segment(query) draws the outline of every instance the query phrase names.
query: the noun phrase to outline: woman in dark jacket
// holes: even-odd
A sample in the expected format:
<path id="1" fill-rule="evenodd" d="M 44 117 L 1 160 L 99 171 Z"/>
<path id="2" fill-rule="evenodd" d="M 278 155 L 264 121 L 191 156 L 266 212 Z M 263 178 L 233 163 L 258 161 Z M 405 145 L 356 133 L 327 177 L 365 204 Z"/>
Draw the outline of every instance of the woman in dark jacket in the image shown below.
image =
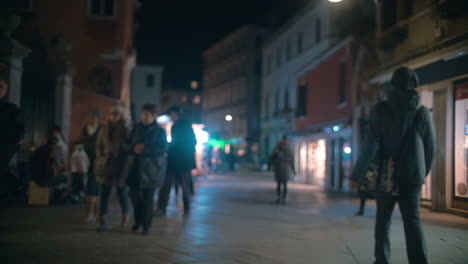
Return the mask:
<path id="1" fill-rule="evenodd" d="M 294 162 L 294 155 L 291 144 L 285 135 L 277 144 L 270 158 L 269 163 L 269 167 L 273 166 L 275 174 L 275 179 L 277 183 L 277 198 L 276 203 L 286 203 L 287 189 L 287 183 L 295 173 Z"/>
<path id="2" fill-rule="evenodd" d="M 125 141 L 128 135 L 129 119 L 125 108 L 120 105 L 116 105 L 111 109 L 109 122 L 101 128 L 97 139 L 96 150 L 96 158 L 94 166 L 94 172 L 101 187 L 100 218 L 100 226 L 98 230 L 102 232 L 108 231 L 108 222 L 107 217 L 109 200 L 113 187 L 116 187 L 119 200 L 122 211 L 122 215 L 121 226 L 124 227 L 128 222 L 128 192 L 126 186 L 126 175 L 122 173 L 125 163 L 127 154 L 125 147 Z"/>
<path id="3" fill-rule="evenodd" d="M 141 122 L 136 125 L 132 132 L 130 139 L 130 146 L 132 153 L 133 164 L 127 182 L 130 187 L 130 195 L 133 204 L 135 223 L 132 229 L 135 233 L 143 227 L 143 234 L 148 235 L 151 227 L 154 203 L 154 197 L 155 189 L 161 186 L 164 179 L 166 167 L 166 156 L 167 142 L 165 130 L 160 127 L 155 121 L 156 106 L 152 104 L 146 104 L 142 107 Z"/>

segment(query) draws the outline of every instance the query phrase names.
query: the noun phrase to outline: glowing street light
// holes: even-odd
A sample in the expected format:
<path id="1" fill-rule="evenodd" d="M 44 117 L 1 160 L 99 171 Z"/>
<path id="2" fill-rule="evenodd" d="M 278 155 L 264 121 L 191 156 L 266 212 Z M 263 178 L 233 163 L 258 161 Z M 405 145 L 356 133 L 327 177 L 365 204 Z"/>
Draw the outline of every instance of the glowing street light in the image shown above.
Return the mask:
<path id="1" fill-rule="evenodd" d="M 344 153 L 349 155 L 350 154 L 352 153 L 352 149 L 348 146 L 344 148 Z"/>
<path id="2" fill-rule="evenodd" d="M 337 3 L 337 2 L 341 2 L 344 0 L 327 0 L 330 2 Z"/>
<path id="3" fill-rule="evenodd" d="M 226 115 L 225 118 L 225 120 L 229 122 L 232 121 L 233 117 L 230 115 Z"/>

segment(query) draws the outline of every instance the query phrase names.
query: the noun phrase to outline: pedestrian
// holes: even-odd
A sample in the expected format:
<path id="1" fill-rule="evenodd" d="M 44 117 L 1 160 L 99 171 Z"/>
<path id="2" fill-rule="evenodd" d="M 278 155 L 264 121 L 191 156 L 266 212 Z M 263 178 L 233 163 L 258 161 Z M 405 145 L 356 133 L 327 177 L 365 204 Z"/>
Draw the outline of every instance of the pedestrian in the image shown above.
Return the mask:
<path id="1" fill-rule="evenodd" d="M 390 246 L 389 231 L 392 213 L 397 202 L 403 219 L 409 264 L 428 264 L 426 244 L 419 214 L 421 188 L 431 168 L 435 153 L 435 136 L 433 123 L 428 109 L 419 105 L 419 94 L 415 89 L 418 85 L 418 78 L 415 72 L 402 66 L 394 72 L 391 81 L 393 88 L 388 101 L 381 102 L 374 106 L 371 116 L 369 133 L 363 145 L 351 177 L 350 188 L 356 188 L 376 155 L 380 157 L 377 187 L 380 191 L 376 194 L 377 206 L 377 212 L 375 228 L 375 259 L 377 264 L 390 263 Z"/>
<path id="2" fill-rule="evenodd" d="M 117 191 L 117 195 L 119 200 L 122 214 L 120 227 L 125 227 L 128 223 L 128 190 L 126 186 L 126 179 L 123 170 L 127 154 L 125 150 L 125 142 L 128 135 L 128 130 L 130 123 L 129 116 L 126 109 L 120 103 L 111 108 L 109 120 L 100 130 L 96 144 L 96 160 L 94 166 L 94 172 L 101 187 L 100 214 L 100 225 L 97 231 L 104 232 L 109 230 L 108 221 L 108 209 L 110 197 L 114 186 Z"/>
<path id="3" fill-rule="evenodd" d="M 101 127 L 100 121 L 101 121 L 102 114 L 99 110 L 95 110 L 90 114 L 88 122 L 81 132 L 80 141 L 83 145 L 86 153 L 88 157 L 90 163 L 87 175 L 86 188 L 86 197 L 85 222 L 91 222 L 95 221 L 99 212 L 98 199 L 100 192 L 100 186 L 96 178 L 94 171 L 94 166 L 96 158 L 96 148 L 97 138 L 99 134 Z"/>
<path id="4" fill-rule="evenodd" d="M 288 182 L 295 173 L 294 162 L 294 156 L 291 144 L 286 135 L 277 143 L 271 155 L 268 163 L 270 168 L 273 165 L 275 178 L 277 185 L 277 197 L 276 204 L 281 204 L 279 203 L 285 204 L 288 190 L 287 187 Z"/>
<path id="5" fill-rule="evenodd" d="M 134 216 L 134 225 L 131 231 L 138 232 L 142 228 L 143 235 L 149 235 L 152 222 L 154 203 L 154 196 L 156 188 L 160 187 L 165 178 L 167 158 L 167 139 L 165 130 L 156 123 L 156 106 L 153 104 L 146 104 L 142 106 L 141 118 L 141 122 L 136 125 L 133 130 L 130 137 L 130 148 L 132 151 L 131 157 L 133 160 L 127 183 L 130 187 L 130 196 L 133 204 Z"/>
<path id="6" fill-rule="evenodd" d="M 2 129 L 0 129 L 0 194 L 7 191 L 6 189 L 6 179 L 9 168 L 10 161 L 19 148 L 19 144 L 25 133 L 24 127 L 20 120 L 18 107 L 14 104 L 7 101 L 8 85 L 6 76 L 0 76 L 0 122 Z"/>
<path id="7" fill-rule="evenodd" d="M 72 178 L 72 194 L 80 201 L 82 201 L 83 195 L 85 188 L 85 182 L 90 164 L 88 157 L 84 149 L 83 144 L 77 144 L 73 153 L 71 157 L 71 163 L 70 161 L 71 166 Z"/>
<path id="8" fill-rule="evenodd" d="M 184 214 L 188 215 L 190 211 L 191 181 L 191 170 L 196 168 L 195 159 L 195 154 L 196 138 L 190 122 L 181 116 L 182 113 L 180 108 L 176 106 L 171 108 L 169 111 L 169 115 L 174 123 L 171 128 L 171 140 L 168 151 L 168 163 L 166 180 L 159 193 L 158 202 L 158 208 L 157 215 L 162 216 L 166 214 L 166 210 L 170 194 L 171 187 L 176 180 L 179 180 L 182 188 L 184 207 Z"/>
<path id="9" fill-rule="evenodd" d="M 360 200 L 360 204 L 358 212 L 355 215 L 360 216 L 364 215 L 365 211 L 365 204 L 368 199 L 373 199 L 374 197 L 372 194 L 375 190 L 377 174 L 377 165 L 374 163 L 372 163 L 366 173 L 360 184 L 358 191 L 359 196 Z"/>

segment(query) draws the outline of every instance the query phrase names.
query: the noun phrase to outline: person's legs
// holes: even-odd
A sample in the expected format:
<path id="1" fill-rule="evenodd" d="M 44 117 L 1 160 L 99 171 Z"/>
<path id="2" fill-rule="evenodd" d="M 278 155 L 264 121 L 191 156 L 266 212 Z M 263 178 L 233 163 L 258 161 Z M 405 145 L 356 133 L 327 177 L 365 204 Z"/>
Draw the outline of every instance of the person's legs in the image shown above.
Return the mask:
<path id="1" fill-rule="evenodd" d="M 153 188 L 148 188 L 150 189 L 146 189 L 142 190 L 142 216 L 143 234 L 146 234 L 145 235 L 149 234 L 152 224 L 152 220 L 154 204 L 154 197 L 155 189 Z"/>
<path id="2" fill-rule="evenodd" d="M 143 199 L 142 195 L 142 191 L 138 188 L 130 188 L 130 197 L 132 202 L 134 215 L 134 225 L 132 229 L 134 231 L 136 231 L 143 225 L 142 220 L 142 199 Z"/>
<path id="3" fill-rule="evenodd" d="M 129 216 L 128 213 L 128 188 L 125 186 L 121 186 L 117 187 L 117 194 L 122 212 L 122 214 L 121 227 L 125 227 L 128 223 Z"/>
<path id="4" fill-rule="evenodd" d="M 190 209 L 190 199 L 191 195 L 190 190 L 190 181 L 189 177 L 191 177 L 191 172 L 189 171 L 184 171 L 177 174 L 176 177 L 179 177 L 181 182 L 183 194 L 184 210 L 185 214 L 189 213 Z"/>
<path id="5" fill-rule="evenodd" d="M 167 207 L 170 194 L 171 187 L 174 181 L 175 177 L 173 173 L 168 173 L 165 180 L 163 185 L 160 190 L 158 196 L 158 210 L 161 214 L 165 214 Z"/>
<path id="6" fill-rule="evenodd" d="M 366 196 L 363 192 L 359 192 L 360 200 L 360 204 L 359 211 L 355 214 L 358 215 L 363 215 L 364 213 L 365 205 L 367 198 L 367 194 Z"/>
<path id="7" fill-rule="evenodd" d="M 280 203 L 281 199 L 281 181 L 277 180 L 277 186 L 276 190 L 277 194 L 277 198 L 276 203 Z"/>
<path id="8" fill-rule="evenodd" d="M 388 195 L 384 195 L 386 196 L 377 197 L 377 211 L 375 227 L 375 257 L 376 259 L 375 264 L 386 264 L 391 263 L 390 256 L 390 251 L 389 230 L 391 222 L 391 217 L 396 201 L 395 197 Z"/>
<path id="9" fill-rule="evenodd" d="M 100 205 L 100 227 L 97 231 L 107 231 L 108 229 L 108 224 L 107 219 L 108 209 L 109 199 L 111 194 L 112 188 L 112 186 L 107 184 L 102 184 L 101 196 Z"/>
<path id="10" fill-rule="evenodd" d="M 287 185 L 288 182 L 285 179 L 283 182 L 283 191 L 282 196 L 283 202 L 285 202 L 287 195 L 288 190 Z"/>
<path id="11" fill-rule="evenodd" d="M 420 200 L 420 189 L 408 193 L 400 194 L 398 201 L 400 211 L 402 215 L 404 226 L 407 250 L 407 254 L 408 258 L 410 264 L 424 264 L 428 263 L 426 242 L 424 237 L 424 233 L 422 229 L 419 212 Z"/>

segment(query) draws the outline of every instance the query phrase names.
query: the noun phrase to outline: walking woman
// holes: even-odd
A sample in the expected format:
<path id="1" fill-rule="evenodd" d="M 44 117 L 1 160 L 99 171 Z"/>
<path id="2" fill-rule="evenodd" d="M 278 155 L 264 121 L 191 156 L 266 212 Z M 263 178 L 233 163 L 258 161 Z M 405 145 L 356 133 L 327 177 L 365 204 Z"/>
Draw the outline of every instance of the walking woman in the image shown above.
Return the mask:
<path id="1" fill-rule="evenodd" d="M 269 163 L 269 167 L 274 166 L 275 179 L 277 183 L 277 197 L 276 204 L 281 204 L 279 203 L 286 204 L 287 188 L 287 184 L 291 177 L 295 174 L 294 163 L 294 156 L 291 144 L 285 135 L 277 144 L 270 158 Z"/>
<path id="2" fill-rule="evenodd" d="M 101 185 L 100 218 L 100 226 L 97 231 L 104 232 L 108 231 L 108 206 L 113 187 L 116 187 L 117 195 L 119 200 L 122 213 L 121 223 L 121 227 L 125 227 L 128 222 L 128 191 L 126 187 L 126 178 L 124 173 L 122 173 L 127 155 L 125 148 L 125 143 L 128 133 L 128 128 L 130 124 L 130 119 L 125 108 L 121 105 L 116 105 L 111 108 L 109 122 L 102 127 L 99 133 L 96 144 L 96 158 L 94 171 L 98 181 Z"/>
<path id="3" fill-rule="evenodd" d="M 130 157 L 133 161 L 127 183 L 130 187 L 130 195 L 133 205 L 135 221 L 132 231 L 137 232 L 142 228 L 142 235 L 149 235 L 151 227 L 152 221 L 154 202 L 154 195 L 156 188 L 160 187 L 165 178 L 167 160 L 166 156 L 167 146 L 167 139 L 165 130 L 158 125 L 156 121 L 156 113 L 157 107 L 153 104 L 146 104 L 142 107 L 141 116 L 141 122 L 136 125 L 131 133 L 130 142 L 130 148 L 132 153 Z"/>

